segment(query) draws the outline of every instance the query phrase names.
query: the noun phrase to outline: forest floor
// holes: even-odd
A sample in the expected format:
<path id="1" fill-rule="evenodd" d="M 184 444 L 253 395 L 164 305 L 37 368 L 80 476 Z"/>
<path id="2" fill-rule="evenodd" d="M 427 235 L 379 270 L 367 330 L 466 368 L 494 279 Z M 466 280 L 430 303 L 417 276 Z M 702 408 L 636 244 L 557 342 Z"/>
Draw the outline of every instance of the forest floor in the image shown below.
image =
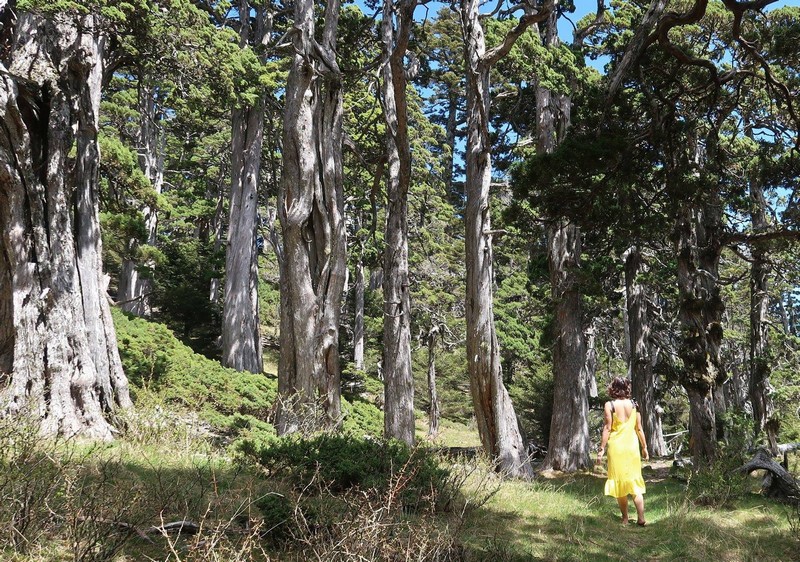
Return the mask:
<path id="1" fill-rule="evenodd" d="M 695 505 L 687 496 L 687 482 L 674 474 L 672 458 L 647 460 L 642 468 L 648 490 L 645 496 L 646 526 L 623 525 L 616 500 L 603 495 L 605 469 L 597 466 L 593 471 L 568 475 L 560 473 L 539 473 L 532 482 L 506 481 L 499 485 L 493 495 L 467 519 L 462 534 L 471 560 L 522 561 L 713 561 L 717 562 L 774 561 L 800 561 L 800 515 L 796 510 L 759 494 L 760 474 L 749 478 L 747 493 L 712 506 Z M 635 508 L 630 501 L 630 522 L 636 521 Z"/>

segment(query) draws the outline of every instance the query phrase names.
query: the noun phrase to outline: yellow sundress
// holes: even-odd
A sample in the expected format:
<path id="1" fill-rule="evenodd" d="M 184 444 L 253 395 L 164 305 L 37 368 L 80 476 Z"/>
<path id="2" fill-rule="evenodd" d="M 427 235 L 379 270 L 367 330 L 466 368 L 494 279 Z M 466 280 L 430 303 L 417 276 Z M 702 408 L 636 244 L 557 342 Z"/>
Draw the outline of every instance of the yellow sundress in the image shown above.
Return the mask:
<path id="1" fill-rule="evenodd" d="M 615 412 L 612 413 L 612 426 L 607 445 L 608 465 L 607 480 L 605 484 L 605 494 L 617 498 L 630 495 L 644 494 L 646 490 L 641 471 L 641 461 L 639 444 L 635 430 L 637 415 L 636 408 L 633 408 L 629 417 L 625 422 L 620 422 Z"/>

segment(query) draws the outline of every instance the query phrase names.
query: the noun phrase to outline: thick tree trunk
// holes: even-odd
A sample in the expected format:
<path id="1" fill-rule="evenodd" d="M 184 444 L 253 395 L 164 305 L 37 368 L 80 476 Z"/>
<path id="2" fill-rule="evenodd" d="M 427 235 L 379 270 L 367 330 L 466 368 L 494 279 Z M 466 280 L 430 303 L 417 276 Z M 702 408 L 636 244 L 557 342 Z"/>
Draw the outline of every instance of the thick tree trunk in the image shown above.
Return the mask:
<path id="1" fill-rule="evenodd" d="M 758 242 L 753 245 L 750 278 L 750 302 L 749 395 L 753 412 L 755 437 L 766 431 L 768 442 L 774 455 L 777 451 L 777 423 L 774 419 L 774 406 L 772 400 L 772 387 L 769 381 L 769 354 L 768 323 L 769 291 L 768 282 L 770 270 L 767 258 L 768 248 Z M 760 233 L 767 230 L 766 203 L 760 184 L 754 179 L 750 184 L 751 214 L 753 233 Z"/>
<path id="2" fill-rule="evenodd" d="M 428 433 L 429 437 L 434 437 L 438 434 L 440 418 L 440 407 L 437 394 L 436 381 L 436 369 L 435 365 L 436 349 L 436 339 L 439 334 L 439 327 L 434 324 L 430 329 L 428 333 L 428 362 L 427 376 L 429 395 L 429 426 Z"/>
<path id="3" fill-rule="evenodd" d="M 554 402 L 547 456 L 544 461 L 544 468 L 571 472 L 589 467 L 588 382 L 585 378 L 585 349 L 581 295 L 577 287 L 576 271 L 580 261 L 580 233 L 576 226 L 560 221 L 548 228 L 548 258 L 554 313 L 555 342 L 553 346 Z"/>
<path id="4" fill-rule="evenodd" d="M 548 261 L 553 307 L 553 328 L 555 341 L 553 348 L 554 402 L 548 450 L 543 468 L 571 472 L 590 466 L 589 450 L 590 444 L 588 424 L 588 382 L 586 378 L 583 304 L 577 278 L 580 266 L 581 234 L 577 226 L 564 220 L 555 220 L 547 228 Z M 570 123 L 571 101 L 569 97 L 556 94 L 537 84 L 537 152 L 552 153 L 565 135 Z M 540 33 L 544 45 L 551 48 L 558 45 L 557 26 L 557 12 L 553 10 Z"/>
<path id="5" fill-rule="evenodd" d="M 414 444 L 414 388 L 412 370 L 410 335 L 411 309 L 408 270 L 408 228 L 407 219 L 408 193 L 411 177 L 411 157 L 408 133 L 408 119 L 405 70 L 403 63 L 409 40 L 416 0 L 398 0 L 396 6 L 393 0 L 384 0 L 382 27 L 384 62 L 381 85 L 384 116 L 387 127 L 387 211 L 385 241 L 383 294 L 384 299 L 383 338 L 384 402 L 384 435 L 388 438 L 396 438 L 410 445 Z M 398 24 L 395 32 L 394 19 Z"/>
<path id="6" fill-rule="evenodd" d="M 258 373 L 263 372 L 263 354 L 261 344 L 258 302 L 258 253 L 256 244 L 258 205 L 258 184 L 261 165 L 265 105 L 263 98 L 252 105 L 234 109 L 232 113 L 232 130 L 230 216 L 226 252 L 226 270 L 223 299 L 222 346 L 222 364 L 237 370 Z M 250 29 L 249 18 L 241 23 L 240 46 L 244 49 L 250 42 L 250 33 L 255 34 L 254 43 L 260 46 L 265 32 L 264 21 L 265 15 L 263 7 L 251 8 L 249 0 L 240 0 L 239 14 L 250 14 L 251 9 L 255 9 L 255 30 Z"/>
<path id="7" fill-rule="evenodd" d="M 689 200 L 682 205 L 678 225 L 676 256 L 677 254 L 679 301 L 679 318 L 681 326 L 681 339 L 679 353 L 684 365 L 680 379 L 689 397 L 691 413 L 691 441 L 693 445 L 692 453 L 698 465 L 714 459 L 717 433 L 714 400 L 714 388 L 724 381 L 724 371 L 721 362 L 720 351 L 723 332 L 721 320 L 724 309 L 718 282 L 718 270 L 721 247 L 719 239 L 720 217 L 719 200 L 711 194 L 708 201 L 700 205 Z"/>
<path id="8" fill-rule="evenodd" d="M 340 2 L 336 0 L 326 3 L 321 44 L 316 42 L 314 4 L 311 0 L 298 0 L 295 4 L 294 56 L 287 81 L 283 141 L 283 171 L 278 210 L 284 238 L 284 265 L 282 269 L 281 352 L 279 371 L 279 398 L 277 424 L 280 433 L 338 425 L 340 419 L 340 374 L 338 332 L 342 293 L 346 273 L 342 154 L 342 100 L 341 75 L 335 56 Z"/>
<path id="9" fill-rule="evenodd" d="M 486 52 L 484 32 L 479 17 L 479 0 L 462 0 L 461 8 L 462 28 L 465 43 L 467 119 L 465 236 L 466 256 L 466 308 L 468 371 L 477 425 L 482 444 L 487 453 L 497 461 L 500 469 L 514 476 L 529 477 L 533 473 L 526 454 L 516 415 L 508 392 L 503 383 L 499 349 L 493 314 L 493 272 L 492 231 L 490 217 L 491 149 L 488 118 L 490 97 L 489 76 L 492 65 L 514 45 L 510 35 L 502 45 L 509 48 Z M 526 25 L 534 22 L 528 19 Z"/>
<path id="10" fill-rule="evenodd" d="M 27 13 L 14 14 L 6 4 L 0 10 L 0 18 L 13 43 L 0 73 L 0 117 L 4 131 L 0 138 L 0 234 L 2 238 L 0 264 L 0 397 L 4 413 L 27 413 L 42 420 L 42 432 L 110 439 L 113 431 L 104 416 L 117 407 L 130 407 L 127 381 L 123 373 L 106 293 L 107 279 L 102 275 L 98 204 L 98 151 L 97 137 L 105 39 L 98 18 L 93 15 L 82 16 L 80 21 L 56 23 Z"/>
<path id="11" fill-rule="evenodd" d="M 633 398 L 639 403 L 643 430 L 650 455 L 656 457 L 666 456 L 668 452 L 663 436 L 661 417 L 661 408 L 657 401 L 658 379 L 653 370 L 653 363 L 651 355 L 650 335 L 651 331 L 646 294 L 638 278 L 644 273 L 641 252 L 637 246 L 632 246 L 626 251 L 624 268 L 625 274 L 626 302 L 630 354 L 629 359 Z"/>

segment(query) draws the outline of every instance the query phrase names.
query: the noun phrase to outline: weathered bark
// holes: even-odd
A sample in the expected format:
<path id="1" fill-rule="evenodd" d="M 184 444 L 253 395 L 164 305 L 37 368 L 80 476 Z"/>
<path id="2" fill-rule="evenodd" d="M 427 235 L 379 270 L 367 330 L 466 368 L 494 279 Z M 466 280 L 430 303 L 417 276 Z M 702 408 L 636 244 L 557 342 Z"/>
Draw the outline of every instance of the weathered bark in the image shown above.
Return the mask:
<path id="1" fill-rule="evenodd" d="M 436 383 L 436 369 L 435 365 L 436 349 L 436 340 L 439 335 L 440 330 L 438 325 L 433 324 L 428 332 L 428 362 L 427 376 L 429 396 L 429 409 L 428 413 L 429 419 L 429 424 L 428 435 L 433 438 L 438 434 L 440 418 L 440 407 L 437 394 Z"/>
<path id="2" fill-rule="evenodd" d="M 581 234 L 578 226 L 565 220 L 555 219 L 547 227 L 548 262 L 553 306 L 553 329 L 555 342 L 553 348 L 554 402 L 547 456 L 544 461 L 544 468 L 571 472 L 590 466 L 589 450 L 590 446 L 588 423 L 588 383 L 586 379 L 585 360 L 584 319 L 582 301 L 577 279 L 580 266 Z M 537 84 L 537 152 L 552 153 L 565 135 L 570 123 L 571 99 L 567 96 L 556 94 Z M 557 24 L 557 12 L 553 10 L 540 33 L 544 45 L 551 48 L 558 45 Z"/>
<path id="3" fill-rule="evenodd" d="M 530 25 L 541 19 L 543 15 L 526 14 L 500 45 L 490 50 L 486 51 L 484 31 L 480 21 L 478 0 L 461 0 L 462 29 L 465 49 L 467 110 L 466 181 L 465 237 L 466 257 L 466 308 L 468 371 L 477 425 L 482 444 L 487 453 L 497 461 L 500 469 L 514 476 L 528 477 L 533 473 L 525 451 L 515 412 L 508 392 L 503 383 L 499 349 L 494 321 L 492 288 L 493 278 L 492 231 L 490 219 L 491 147 L 488 122 L 490 97 L 489 78 L 491 67 L 508 53 L 516 39 Z"/>
<path id="4" fill-rule="evenodd" d="M 767 258 L 768 250 L 764 243 L 754 242 L 752 249 L 752 258 L 750 276 L 750 335 L 749 358 L 749 395 L 752 406 L 755 438 L 759 438 L 762 432 L 766 431 L 769 447 L 773 454 L 777 452 L 777 422 L 774 418 L 774 406 L 772 400 L 772 387 L 769 381 L 769 352 L 768 323 L 769 291 L 768 281 L 770 270 Z M 760 183 L 754 178 L 750 184 L 751 216 L 753 232 L 757 234 L 767 230 L 766 203 Z"/>
<path id="5" fill-rule="evenodd" d="M 149 179 L 155 194 L 162 193 L 164 177 L 164 146 L 165 138 L 158 123 L 157 105 L 153 85 L 149 82 L 144 70 L 140 70 L 138 96 L 140 116 L 140 123 L 137 141 L 139 153 L 139 163 L 144 175 Z M 151 312 L 151 298 L 153 290 L 153 280 L 151 275 L 141 275 L 136 262 L 131 256 L 123 260 L 120 276 L 117 299 L 123 309 L 138 316 L 149 316 Z M 148 203 L 142 209 L 147 234 L 146 245 L 155 246 L 157 239 L 158 210 L 153 203 Z M 135 254 L 140 242 L 133 238 L 129 243 L 129 253 Z M 141 265 L 152 271 L 156 265 L 150 261 Z"/>
<path id="6" fill-rule="evenodd" d="M 633 398 L 639 403 L 642 420 L 642 427 L 650 455 L 657 458 L 669 454 L 664 440 L 661 419 L 661 408 L 657 401 L 658 379 L 654 372 L 651 354 L 650 334 L 651 328 L 646 293 L 638 278 L 645 272 L 640 249 L 636 246 L 632 246 L 625 252 L 624 261 L 627 319 L 629 339 L 629 368 L 631 376 Z"/>
<path id="7" fill-rule="evenodd" d="M 384 59 L 381 88 L 384 117 L 387 127 L 386 139 L 387 157 L 387 211 L 385 237 L 383 294 L 384 298 L 383 333 L 384 404 L 384 435 L 388 438 L 396 438 L 410 445 L 414 444 L 414 388 L 412 370 L 410 335 L 411 309 L 408 269 L 408 226 L 407 222 L 408 194 L 411 177 L 411 155 L 408 134 L 408 118 L 405 69 L 403 63 L 409 40 L 416 0 L 384 0 L 383 19 L 381 24 Z"/>
<path id="8" fill-rule="evenodd" d="M 554 402 L 547 456 L 544 461 L 543 468 L 572 472 L 589 466 L 588 392 L 584 366 L 585 360 L 585 346 L 582 322 L 583 316 L 581 296 L 577 286 L 576 269 L 580 262 L 580 233 L 577 227 L 561 220 L 548 228 L 548 258 L 554 313 L 554 323 L 555 341 L 553 346 Z"/>
<path id="9" fill-rule="evenodd" d="M 0 233 L 2 237 L 0 267 L 0 409 L 11 414 L 26 412 L 41 419 L 43 433 L 87 436 L 102 439 L 112 438 L 112 429 L 105 416 L 117 407 L 130 407 L 127 381 L 123 373 L 106 292 L 107 280 L 102 274 L 99 224 L 98 147 L 97 140 L 101 86 L 106 39 L 98 16 L 87 15 L 73 21 L 63 18 L 56 22 L 27 13 L 15 14 L 5 3 L 0 9 L 0 19 L 10 41 L 0 71 Z"/>
<path id="10" fill-rule="evenodd" d="M 258 204 L 258 184 L 261 165 L 265 104 L 262 93 L 262 98 L 250 105 L 234 108 L 232 115 L 230 218 L 226 249 L 226 270 L 223 299 L 222 348 L 222 363 L 231 368 L 259 373 L 263 371 L 263 354 L 261 344 L 258 303 L 258 253 L 256 244 Z M 255 45 L 261 45 L 266 32 L 266 12 L 263 6 L 251 6 L 249 0 L 240 0 L 239 13 L 249 15 L 251 10 L 255 11 L 255 29 L 251 29 L 250 17 L 242 19 L 240 33 L 240 47 L 249 46 L 251 33 Z"/>
<path id="11" fill-rule="evenodd" d="M 298 0 L 295 4 L 295 19 L 293 36 L 294 55 L 287 82 L 283 136 L 283 171 L 278 210 L 284 238 L 284 262 L 281 273 L 281 353 L 279 371 L 279 398 L 277 424 L 279 433 L 337 425 L 340 420 L 340 370 L 338 344 L 339 315 L 346 268 L 342 160 L 342 100 L 341 75 L 336 59 L 336 43 L 340 2 L 333 0 L 325 5 L 324 26 L 321 44 L 315 40 L 314 1 Z"/>
<path id="12" fill-rule="evenodd" d="M 720 357 L 720 351 L 723 332 L 721 321 L 725 306 L 720 296 L 718 267 L 721 250 L 719 235 L 721 212 L 718 199 L 711 193 L 703 204 L 688 200 L 682 204 L 677 227 L 677 272 L 679 296 L 679 319 L 681 327 L 681 338 L 679 354 L 684 363 L 679 380 L 687 392 L 690 401 L 692 453 L 698 465 L 714 459 L 716 448 L 716 417 L 714 405 L 714 387 L 723 382 L 725 376 Z"/>
<path id="13" fill-rule="evenodd" d="M 800 483 L 782 466 L 773 460 L 772 455 L 767 449 L 759 448 L 751 460 L 737 470 L 746 474 L 748 474 L 756 470 L 765 470 L 768 474 L 764 481 L 765 486 L 763 492 L 766 496 L 777 498 L 794 503 L 800 503 Z"/>

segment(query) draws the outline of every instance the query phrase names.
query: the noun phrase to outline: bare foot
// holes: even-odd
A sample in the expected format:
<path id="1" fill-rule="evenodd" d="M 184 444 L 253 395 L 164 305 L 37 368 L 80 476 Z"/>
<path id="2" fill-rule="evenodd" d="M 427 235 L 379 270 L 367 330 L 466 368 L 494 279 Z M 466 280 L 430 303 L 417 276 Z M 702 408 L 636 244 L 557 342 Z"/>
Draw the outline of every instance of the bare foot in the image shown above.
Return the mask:
<path id="1" fill-rule="evenodd" d="M 646 525 L 646 521 L 642 520 L 637 520 L 637 525 L 642 527 Z"/>

